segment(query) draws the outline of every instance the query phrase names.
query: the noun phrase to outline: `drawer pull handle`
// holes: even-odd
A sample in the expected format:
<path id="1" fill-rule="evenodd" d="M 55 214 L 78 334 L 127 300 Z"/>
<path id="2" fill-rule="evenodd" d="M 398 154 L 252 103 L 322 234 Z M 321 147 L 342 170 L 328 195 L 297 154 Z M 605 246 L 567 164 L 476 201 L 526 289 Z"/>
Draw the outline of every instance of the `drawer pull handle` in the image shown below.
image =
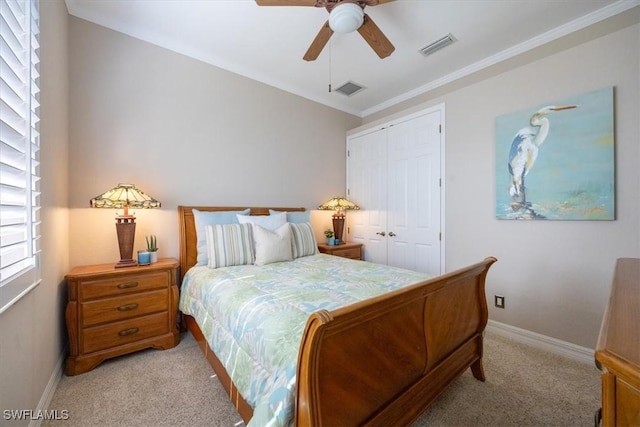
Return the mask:
<path id="1" fill-rule="evenodd" d="M 119 311 L 129 311 L 138 308 L 139 304 L 137 303 L 130 303 L 132 304 L 128 304 L 120 306 L 116 309 Z"/>
<path id="2" fill-rule="evenodd" d="M 135 327 L 134 328 L 126 329 L 119 332 L 119 336 L 123 337 L 126 336 L 132 335 L 138 332 L 139 330 L 139 328 Z"/>
<path id="3" fill-rule="evenodd" d="M 127 289 L 137 287 L 138 283 L 139 282 L 129 282 L 127 283 L 123 283 L 118 285 L 117 287 L 120 289 Z"/>

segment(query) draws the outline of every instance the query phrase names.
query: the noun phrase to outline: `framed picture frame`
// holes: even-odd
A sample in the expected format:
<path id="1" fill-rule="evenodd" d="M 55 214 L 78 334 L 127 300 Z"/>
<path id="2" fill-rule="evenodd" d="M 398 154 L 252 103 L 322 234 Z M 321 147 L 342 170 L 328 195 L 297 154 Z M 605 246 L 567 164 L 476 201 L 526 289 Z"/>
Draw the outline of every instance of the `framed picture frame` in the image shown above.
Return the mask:
<path id="1" fill-rule="evenodd" d="M 496 219 L 556 220 L 615 220 L 615 176 L 614 95 L 613 86 L 603 89 L 535 106 L 497 117 L 495 121 L 495 135 Z"/>

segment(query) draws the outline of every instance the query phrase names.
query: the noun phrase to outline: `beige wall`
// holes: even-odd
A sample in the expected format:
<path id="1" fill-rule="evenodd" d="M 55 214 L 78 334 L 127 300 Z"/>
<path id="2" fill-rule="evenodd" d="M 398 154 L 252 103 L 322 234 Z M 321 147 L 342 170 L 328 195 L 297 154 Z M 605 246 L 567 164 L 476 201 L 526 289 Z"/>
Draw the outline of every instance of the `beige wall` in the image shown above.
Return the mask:
<path id="1" fill-rule="evenodd" d="M 365 127 L 409 112 L 444 103 L 446 110 L 446 180 L 446 262 L 448 271 L 489 255 L 495 255 L 499 260 L 490 273 L 487 290 L 491 319 L 589 348 L 594 348 L 607 299 L 615 261 L 619 257 L 640 257 L 640 127 L 640 41 L 639 8 L 634 8 L 621 22 L 636 22 L 605 36 L 591 37 L 586 31 L 587 41 L 569 49 L 567 40 L 559 41 L 560 51 L 542 59 L 513 67 L 493 77 L 485 77 L 445 93 L 427 94 L 367 118 Z M 615 88 L 616 177 L 617 215 L 616 221 L 498 221 L 494 216 L 495 184 L 494 120 L 500 115 L 610 86 Z M 495 293 L 506 296 L 506 309 L 492 308 Z"/>
<path id="2" fill-rule="evenodd" d="M 72 229 L 70 237 L 70 257 L 73 265 L 119 260 L 114 223 L 115 210 L 88 209 L 90 199 L 121 182 L 131 182 L 163 203 L 162 210 L 137 211 L 136 249 L 143 248 L 145 234 L 157 234 L 160 256 L 178 256 L 178 226 L 176 206 L 181 205 L 301 206 L 311 210 L 331 196 L 345 192 L 345 131 L 360 124 L 360 119 L 282 91 L 77 18 L 70 17 L 70 136 L 70 200 Z M 316 211 L 319 232 L 328 216 Z"/>
<path id="3" fill-rule="evenodd" d="M 0 409 L 35 409 L 41 403 L 46 388 L 54 386 L 65 349 L 66 341 L 66 331 L 63 326 L 63 309 L 66 296 L 64 277 L 69 268 L 68 247 L 68 121 L 67 96 L 68 92 L 67 45 L 67 10 L 62 0 L 40 2 L 41 24 L 41 78 L 40 82 L 41 92 L 41 182 L 42 254 L 42 282 L 28 294 L 0 315 Z M 7 424 L 28 424 L 24 422 Z"/>

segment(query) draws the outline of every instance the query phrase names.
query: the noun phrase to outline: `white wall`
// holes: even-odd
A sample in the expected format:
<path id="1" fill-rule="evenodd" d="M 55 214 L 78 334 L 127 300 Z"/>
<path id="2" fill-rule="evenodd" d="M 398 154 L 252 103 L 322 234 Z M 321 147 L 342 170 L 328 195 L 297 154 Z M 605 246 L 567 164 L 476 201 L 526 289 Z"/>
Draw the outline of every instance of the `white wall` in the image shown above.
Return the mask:
<path id="1" fill-rule="evenodd" d="M 121 182 L 132 183 L 163 203 L 162 210 L 137 211 L 136 250 L 144 247 L 144 235 L 157 234 L 160 256 L 178 256 L 177 205 L 268 206 L 299 206 L 312 209 L 331 197 L 344 191 L 345 173 L 345 131 L 361 123 L 360 119 L 282 91 L 77 18 L 70 17 L 70 127 L 70 200 L 72 228 L 70 238 L 71 264 L 76 265 L 115 261 L 119 259 L 114 223 L 115 210 L 89 209 L 89 200 Z M 319 211 L 314 213 L 318 234 L 330 216 Z"/>
<path id="2" fill-rule="evenodd" d="M 532 61 L 515 60 L 502 72 L 491 77 L 470 78 L 466 85 L 461 82 L 411 100 L 365 119 L 366 126 L 443 102 L 446 107 L 446 255 L 447 271 L 491 255 L 499 260 L 489 273 L 487 290 L 491 319 L 589 348 L 594 348 L 607 299 L 615 262 L 618 257 L 640 257 L 640 140 L 640 41 L 639 8 L 634 8 L 621 22 L 636 22 L 607 35 L 601 26 L 581 34 L 588 41 L 568 49 L 575 39 L 558 41 L 554 54 Z M 495 219 L 495 160 L 494 119 L 506 113 L 611 86 L 615 89 L 616 180 L 616 221 L 507 221 Z M 506 296 L 506 309 L 493 309 L 493 297 L 496 293 Z"/>
<path id="3" fill-rule="evenodd" d="M 36 409 L 41 402 L 45 389 L 54 385 L 64 353 L 67 338 L 63 323 L 66 288 L 64 277 L 69 268 L 68 247 L 68 122 L 67 95 L 68 91 L 67 48 L 67 10 L 62 0 L 40 2 L 41 26 L 40 70 L 41 106 L 41 182 L 42 258 L 42 282 L 28 294 L 0 315 L 0 409 Z M 21 423 L 6 422 L 10 425 L 27 424 L 28 420 Z"/>

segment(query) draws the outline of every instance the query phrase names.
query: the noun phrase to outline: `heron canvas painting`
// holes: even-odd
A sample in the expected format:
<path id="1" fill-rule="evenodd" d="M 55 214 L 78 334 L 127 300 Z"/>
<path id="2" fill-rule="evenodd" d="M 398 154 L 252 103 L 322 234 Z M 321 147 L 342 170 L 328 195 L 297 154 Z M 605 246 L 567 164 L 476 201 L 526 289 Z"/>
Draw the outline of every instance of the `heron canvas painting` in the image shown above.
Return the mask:
<path id="1" fill-rule="evenodd" d="M 495 125 L 496 151 L 496 215 L 498 219 L 573 220 L 615 220 L 615 191 L 613 87 L 599 90 L 496 117 Z"/>

